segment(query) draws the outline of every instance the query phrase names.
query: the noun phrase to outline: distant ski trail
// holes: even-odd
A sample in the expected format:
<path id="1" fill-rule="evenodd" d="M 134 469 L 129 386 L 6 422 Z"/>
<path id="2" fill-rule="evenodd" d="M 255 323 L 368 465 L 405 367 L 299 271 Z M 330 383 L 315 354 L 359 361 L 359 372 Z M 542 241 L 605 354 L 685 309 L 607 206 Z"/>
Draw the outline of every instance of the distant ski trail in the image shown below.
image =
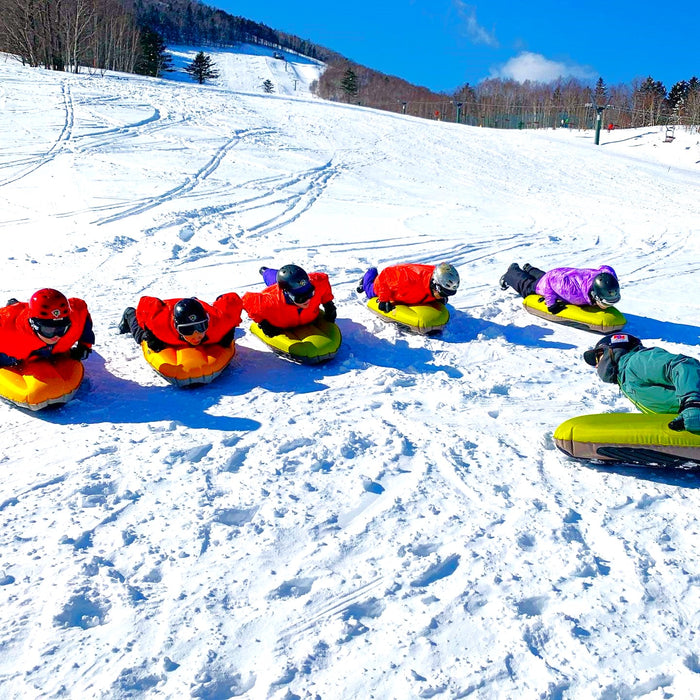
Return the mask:
<path id="1" fill-rule="evenodd" d="M 192 176 L 188 176 L 184 182 L 162 194 L 150 197 L 135 205 L 117 214 L 96 220 L 90 223 L 102 225 L 124 219 L 142 213 L 186 194 L 203 182 L 217 169 L 230 150 L 234 147 L 244 138 L 253 134 L 258 135 L 269 132 L 265 130 L 255 129 L 236 133 L 223 144 L 206 164 Z"/>
<path id="2" fill-rule="evenodd" d="M 132 137 L 140 136 L 171 127 L 176 124 L 184 121 L 184 119 L 174 120 L 168 115 L 163 116 L 160 109 L 152 105 L 148 105 L 153 111 L 151 115 L 140 120 L 134 122 L 101 129 L 87 133 L 74 136 L 74 141 L 80 141 L 81 145 L 76 147 L 76 151 L 82 153 L 90 151 L 100 151 L 118 142 L 123 136 Z"/>
<path id="3" fill-rule="evenodd" d="M 69 83 L 63 82 L 61 85 L 61 90 L 64 106 L 64 123 L 58 136 L 50 148 L 42 155 L 37 159 L 33 159 L 29 167 L 22 171 L 4 180 L 0 181 L 0 187 L 13 183 L 31 174 L 49 162 L 53 160 L 57 153 L 61 151 L 64 146 L 71 138 L 74 125 L 74 107 L 71 89 Z"/>

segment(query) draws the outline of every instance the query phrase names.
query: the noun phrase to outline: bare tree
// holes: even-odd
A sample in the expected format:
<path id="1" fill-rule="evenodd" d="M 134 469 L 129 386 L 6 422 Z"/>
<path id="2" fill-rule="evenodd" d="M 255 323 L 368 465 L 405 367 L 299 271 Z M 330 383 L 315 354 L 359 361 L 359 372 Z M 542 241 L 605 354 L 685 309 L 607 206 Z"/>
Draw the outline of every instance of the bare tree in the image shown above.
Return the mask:
<path id="1" fill-rule="evenodd" d="M 42 66 L 56 70 L 71 70 L 77 73 L 81 66 L 89 65 L 95 67 L 119 70 L 129 70 L 133 68 L 138 44 L 138 32 L 132 15 L 119 0 L 0 0 L 0 49 L 16 55 L 21 61 L 32 66 Z"/>

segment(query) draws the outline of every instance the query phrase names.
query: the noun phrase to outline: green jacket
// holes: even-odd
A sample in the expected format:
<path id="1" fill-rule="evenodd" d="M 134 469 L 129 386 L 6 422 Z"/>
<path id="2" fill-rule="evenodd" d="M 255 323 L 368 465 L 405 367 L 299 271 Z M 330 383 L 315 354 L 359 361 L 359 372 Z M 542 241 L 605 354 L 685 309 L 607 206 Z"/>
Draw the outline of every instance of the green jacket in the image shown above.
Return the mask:
<path id="1" fill-rule="evenodd" d="M 619 357 L 617 380 L 623 394 L 628 398 L 644 413 L 678 413 L 684 405 L 691 401 L 700 403 L 700 362 L 693 358 L 679 354 L 672 354 L 660 348 L 644 348 L 640 347 Z"/>

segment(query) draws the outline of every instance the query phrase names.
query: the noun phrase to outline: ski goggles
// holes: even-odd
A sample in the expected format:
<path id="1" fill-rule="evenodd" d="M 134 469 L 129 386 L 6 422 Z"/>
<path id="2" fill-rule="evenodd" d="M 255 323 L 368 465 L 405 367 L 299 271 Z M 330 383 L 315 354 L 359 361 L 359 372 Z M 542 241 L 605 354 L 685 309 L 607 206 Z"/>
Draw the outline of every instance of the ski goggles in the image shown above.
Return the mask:
<path id="1" fill-rule="evenodd" d="M 310 285 L 298 290 L 287 290 L 286 294 L 292 303 L 300 305 L 308 302 L 313 296 L 315 290 L 313 286 Z"/>
<path id="2" fill-rule="evenodd" d="M 610 307 L 619 302 L 621 298 L 619 292 L 617 293 L 612 292 L 606 296 L 604 296 L 598 293 L 593 293 L 592 296 L 595 302 L 600 305 L 606 307 Z"/>
<path id="3" fill-rule="evenodd" d="M 45 338 L 51 339 L 57 337 L 63 337 L 69 330 L 71 323 L 68 318 L 56 319 L 29 318 L 29 322 L 30 326 L 35 333 Z"/>
<path id="4" fill-rule="evenodd" d="M 208 318 L 205 320 L 177 325 L 176 330 L 181 336 L 186 337 L 199 333 L 200 334 L 205 334 L 208 328 L 209 322 Z"/>
<path id="5" fill-rule="evenodd" d="M 438 296 L 445 298 L 452 296 L 456 294 L 457 289 L 449 289 L 438 284 L 434 282 L 434 289 Z"/>

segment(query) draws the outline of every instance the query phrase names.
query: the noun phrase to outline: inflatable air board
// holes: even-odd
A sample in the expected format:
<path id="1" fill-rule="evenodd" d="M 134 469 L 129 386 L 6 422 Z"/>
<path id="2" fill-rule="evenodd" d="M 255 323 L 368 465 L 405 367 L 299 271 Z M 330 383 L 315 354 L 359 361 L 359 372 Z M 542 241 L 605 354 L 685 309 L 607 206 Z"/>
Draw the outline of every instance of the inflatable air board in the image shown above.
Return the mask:
<path id="1" fill-rule="evenodd" d="M 579 459 L 598 460 L 655 466 L 679 466 L 689 462 L 700 464 L 700 436 L 686 431 L 674 431 L 668 428 L 668 423 L 675 418 L 675 414 L 652 414 L 608 413 L 581 416 L 567 420 L 556 429 L 553 436 L 556 446 L 568 455 Z"/>
<path id="2" fill-rule="evenodd" d="M 146 361 L 154 368 L 157 373 L 173 385 L 184 386 L 210 383 L 228 366 L 235 353 L 235 346 L 225 347 L 215 343 L 178 348 L 166 347 L 163 351 L 156 353 L 151 351 L 144 341 L 140 344 Z"/>
<path id="3" fill-rule="evenodd" d="M 549 312 L 541 296 L 534 294 L 525 297 L 523 304 L 528 312 L 534 315 L 556 323 L 559 323 L 584 330 L 605 334 L 616 332 L 622 329 L 626 323 L 626 319 L 618 310 L 613 307 L 602 309 L 596 306 L 587 305 L 583 306 L 567 305 L 559 314 L 553 314 Z"/>
<path id="4" fill-rule="evenodd" d="M 66 355 L 60 355 L 50 360 L 33 360 L 14 367 L 0 368 L 0 396 L 20 407 L 37 410 L 56 404 L 64 404 L 72 399 L 79 387 L 84 375 L 83 363 Z"/>
<path id="5" fill-rule="evenodd" d="M 389 312 L 384 312 L 379 309 L 377 296 L 367 300 L 367 307 L 385 321 L 395 323 L 411 332 L 423 335 L 433 333 L 441 332 L 449 320 L 450 316 L 446 306 L 438 301 L 428 304 L 411 306 L 398 304 Z"/>
<path id="6" fill-rule="evenodd" d="M 340 346 L 342 338 L 340 330 L 336 324 L 326 321 L 321 316 L 312 323 L 307 325 L 285 329 L 282 334 L 272 337 L 266 336 L 255 322 L 251 323 L 250 330 L 276 353 L 301 364 L 317 364 L 329 360 L 334 357 Z"/>

